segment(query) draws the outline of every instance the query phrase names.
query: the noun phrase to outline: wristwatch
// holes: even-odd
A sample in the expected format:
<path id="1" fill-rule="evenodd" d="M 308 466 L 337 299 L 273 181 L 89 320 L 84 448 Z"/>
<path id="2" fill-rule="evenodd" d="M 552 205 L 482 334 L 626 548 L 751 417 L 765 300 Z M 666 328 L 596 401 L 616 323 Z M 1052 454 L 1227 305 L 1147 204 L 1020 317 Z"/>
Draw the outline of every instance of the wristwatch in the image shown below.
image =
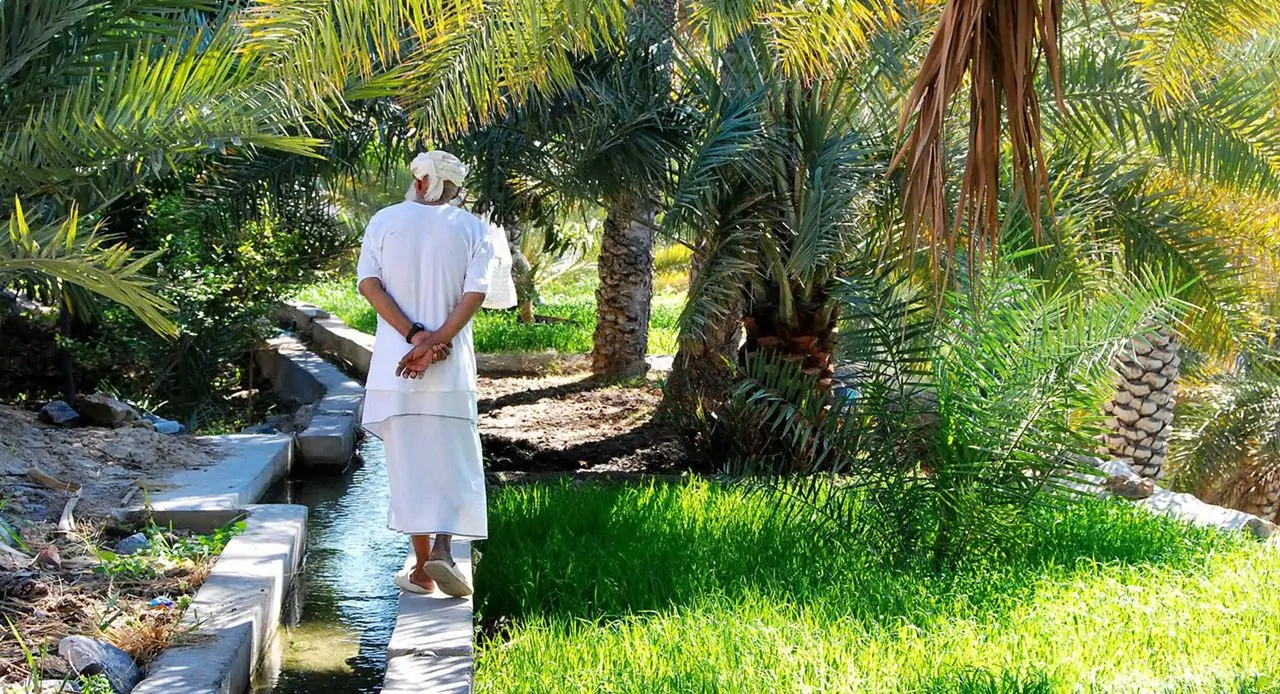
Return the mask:
<path id="1" fill-rule="evenodd" d="M 406 342 L 412 343 L 414 336 L 419 332 L 425 330 L 425 326 L 420 323 L 414 323 L 406 335 Z"/>

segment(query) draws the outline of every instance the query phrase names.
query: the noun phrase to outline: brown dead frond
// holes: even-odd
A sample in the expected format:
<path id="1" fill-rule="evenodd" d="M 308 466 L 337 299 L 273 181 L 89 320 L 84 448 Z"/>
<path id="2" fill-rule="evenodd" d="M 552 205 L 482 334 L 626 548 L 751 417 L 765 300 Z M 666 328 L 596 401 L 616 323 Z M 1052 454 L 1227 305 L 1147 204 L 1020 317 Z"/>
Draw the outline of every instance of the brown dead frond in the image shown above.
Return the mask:
<path id="1" fill-rule="evenodd" d="M 1035 78 L 1040 56 L 1044 56 L 1061 107 L 1058 34 L 1062 11 L 1062 0 L 948 0 L 900 120 L 900 135 L 914 116 L 915 124 L 893 160 L 892 169 L 905 160 L 904 208 L 914 244 L 927 234 L 932 247 L 935 271 L 951 255 L 966 229 L 972 264 L 984 251 L 993 250 L 997 239 L 1002 127 L 1008 130 L 1014 176 L 1038 234 L 1040 219 L 1040 194 L 1043 190 L 1050 206 L 1048 177 L 1040 144 L 1041 120 Z M 970 87 L 968 151 L 954 219 L 948 221 L 944 191 L 947 179 L 945 141 L 948 110 L 952 99 L 964 84 L 967 73 Z"/>

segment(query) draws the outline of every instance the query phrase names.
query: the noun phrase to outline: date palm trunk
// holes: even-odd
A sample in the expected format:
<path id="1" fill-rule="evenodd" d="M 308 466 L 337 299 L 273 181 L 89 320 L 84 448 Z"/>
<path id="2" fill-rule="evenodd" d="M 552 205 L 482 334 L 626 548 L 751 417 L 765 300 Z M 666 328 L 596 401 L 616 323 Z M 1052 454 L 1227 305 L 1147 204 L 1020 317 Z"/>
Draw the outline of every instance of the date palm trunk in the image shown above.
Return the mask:
<path id="1" fill-rule="evenodd" d="M 830 385 L 834 367 L 832 356 L 836 335 L 836 306 L 823 291 L 807 301 L 797 301 L 789 319 L 784 320 L 777 300 L 778 288 L 774 287 L 769 290 L 767 300 L 754 302 L 744 318 L 745 339 L 742 349 L 742 357 L 759 352 L 774 352 L 789 360 L 799 361 L 804 373 L 817 376 L 824 387 Z"/>
<path id="2" fill-rule="evenodd" d="M 598 264 L 599 286 L 597 290 L 597 318 L 592 355 L 592 372 L 600 377 L 642 377 L 648 370 L 646 359 L 651 300 L 653 291 L 654 239 L 653 221 L 655 216 L 654 206 L 639 193 L 626 193 L 611 201 L 606 216 Z"/>
<path id="3" fill-rule="evenodd" d="M 737 294 L 737 300 L 722 306 L 709 325 L 697 336 L 682 335 L 667 383 L 660 409 L 660 413 L 677 421 L 690 421 L 701 413 L 715 411 L 726 399 L 734 381 L 733 360 L 736 360 L 742 335 L 743 295 Z M 696 250 L 691 262 L 689 286 L 695 287 L 705 259 L 705 251 Z"/>
<path id="4" fill-rule="evenodd" d="M 1158 480 L 1162 478 L 1173 421 L 1174 392 L 1180 369 L 1180 345 L 1176 337 L 1165 327 L 1135 338 L 1116 358 L 1117 391 L 1111 402 L 1104 406 L 1110 431 L 1105 438 L 1106 452 L 1116 459 L 1126 461 L 1138 475 Z"/>
<path id="5" fill-rule="evenodd" d="M 534 323 L 534 309 L 536 298 L 536 290 L 532 267 L 528 260 L 522 252 L 520 243 L 523 237 L 523 230 L 513 226 L 509 245 L 512 258 L 512 273 L 517 299 L 518 323 L 529 325 Z"/>

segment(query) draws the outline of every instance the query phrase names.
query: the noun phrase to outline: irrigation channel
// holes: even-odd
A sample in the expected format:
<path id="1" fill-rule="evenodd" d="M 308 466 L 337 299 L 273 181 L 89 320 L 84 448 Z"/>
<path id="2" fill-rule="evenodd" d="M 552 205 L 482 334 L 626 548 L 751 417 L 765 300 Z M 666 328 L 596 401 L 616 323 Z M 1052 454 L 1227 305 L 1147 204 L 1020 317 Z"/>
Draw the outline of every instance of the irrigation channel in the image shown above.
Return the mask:
<path id="1" fill-rule="evenodd" d="M 387 500 L 385 460 L 380 440 L 367 436 L 358 450 L 363 463 L 350 466 L 343 474 L 304 473 L 285 482 L 276 492 L 273 502 L 306 505 L 309 509 L 305 568 L 295 587 L 296 623 L 277 634 L 280 653 L 278 671 L 266 674 L 253 690 L 254 694 L 361 694 L 380 691 L 386 664 L 386 649 L 394 626 L 399 592 L 393 582 L 394 573 L 401 567 L 408 547 L 407 538 L 386 528 Z"/>

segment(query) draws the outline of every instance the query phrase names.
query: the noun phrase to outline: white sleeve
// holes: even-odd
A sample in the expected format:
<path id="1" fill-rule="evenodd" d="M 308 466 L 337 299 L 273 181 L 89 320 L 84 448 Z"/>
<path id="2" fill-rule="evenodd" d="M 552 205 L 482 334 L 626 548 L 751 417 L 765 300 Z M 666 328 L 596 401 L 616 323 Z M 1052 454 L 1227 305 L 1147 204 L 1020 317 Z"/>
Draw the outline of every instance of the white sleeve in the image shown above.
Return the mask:
<path id="1" fill-rule="evenodd" d="M 357 284 L 368 278 L 373 277 L 382 280 L 382 237 L 376 217 L 370 222 L 366 228 L 361 247 L 361 251 L 357 265 Z"/>
<path id="2" fill-rule="evenodd" d="M 488 236 L 487 227 L 482 223 L 478 223 L 472 237 L 472 248 L 463 287 L 464 293 L 488 293 L 490 278 L 490 265 L 494 258 L 494 252 L 492 244 Z"/>

